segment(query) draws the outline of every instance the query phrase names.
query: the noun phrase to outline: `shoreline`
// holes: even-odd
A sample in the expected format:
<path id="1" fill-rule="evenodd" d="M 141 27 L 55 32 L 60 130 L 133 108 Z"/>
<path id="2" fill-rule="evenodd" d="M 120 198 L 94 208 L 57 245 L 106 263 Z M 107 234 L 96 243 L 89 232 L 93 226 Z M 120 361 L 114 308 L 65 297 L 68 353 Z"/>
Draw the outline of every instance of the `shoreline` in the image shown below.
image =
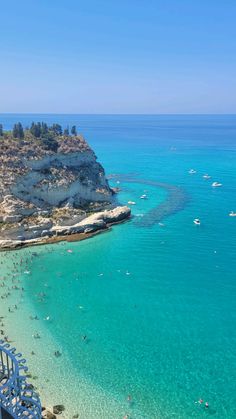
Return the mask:
<path id="1" fill-rule="evenodd" d="M 53 413 L 53 406 L 60 404 L 66 405 L 66 411 L 54 417 L 68 418 L 68 410 L 72 415 L 72 411 L 61 393 L 57 394 L 53 393 L 53 385 L 49 383 L 51 377 L 47 375 L 45 365 L 55 375 L 54 358 L 47 355 L 47 364 L 45 361 L 43 354 L 39 349 L 38 344 L 43 343 L 33 338 L 35 331 L 39 329 L 42 336 L 41 341 L 47 341 L 47 350 L 51 353 L 60 346 L 47 328 L 43 319 L 39 319 L 36 325 L 34 321 L 29 322 L 29 316 L 36 313 L 33 303 L 28 298 L 24 290 L 12 289 L 10 295 L 1 302 L 1 328 L 4 332 L 3 339 L 13 347 L 17 347 L 17 351 L 21 352 L 26 360 L 28 382 L 34 386 L 35 390 L 39 393 L 41 404 L 43 408 L 42 413 L 47 410 Z M 25 249 L 26 253 L 22 256 L 13 254 L 9 251 L 5 256 L 2 252 L 0 255 L 0 261 L 4 263 L 0 280 L 6 282 L 10 285 L 17 281 L 24 285 L 24 269 L 28 269 L 32 261 L 28 261 L 31 254 L 30 250 Z M 23 264 L 19 266 L 19 259 L 23 259 Z M 16 307 L 9 312 L 9 307 Z M 27 323 L 27 328 L 24 327 Z"/>
<path id="2" fill-rule="evenodd" d="M 112 226 L 122 224 L 128 222 L 131 218 L 130 216 L 125 219 L 111 223 L 107 224 L 105 228 L 88 233 L 73 233 L 69 235 L 65 236 L 66 235 L 60 235 L 49 238 L 38 240 L 34 242 L 29 242 L 25 241 L 24 243 L 16 245 L 15 247 L 0 247 L 0 253 L 3 252 L 15 251 L 35 246 L 40 246 L 62 242 L 79 242 L 84 240 L 89 239 L 95 236 L 112 230 Z"/>

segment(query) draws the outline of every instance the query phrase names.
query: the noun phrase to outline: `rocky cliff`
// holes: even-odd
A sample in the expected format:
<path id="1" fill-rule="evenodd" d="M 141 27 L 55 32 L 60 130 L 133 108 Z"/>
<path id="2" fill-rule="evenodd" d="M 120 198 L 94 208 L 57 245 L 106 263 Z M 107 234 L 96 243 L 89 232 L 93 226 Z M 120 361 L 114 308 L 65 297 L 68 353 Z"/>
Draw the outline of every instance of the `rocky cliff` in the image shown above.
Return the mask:
<path id="1" fill-rule="evenodd" d="M 94 212 L 105 211 L 105 215 L 100 217 L 100 225 L 103 229 L 108 221 L 115 213 L 118 221 L 128 216 L 130 211 L 122 208 L 114 213 L 115 202 L 113 192 L 110 188 L 105 176 L 104 170 L 92 150 L 82 136 L 56 135 L 56 147 L 51 147 L 40 139 L 34 138 L 28 130 L 24 138 L 18 139 L 13 138 L 9 133 L 0 138 L 0 235 L 1 242 L 0 247 L 8 246 L 8 240 L 23 244 L 29 240 L 37 240 L 43 237 L 49 237 L 60 234 L 71 234 L 93 228 L 91 224 L 91 216 L 88 224 L 85 219 Z M 99 226 L 96 218 L 94 228 L 98 230 Z M 111 217 L 107 214 L 111 210 Z"/>

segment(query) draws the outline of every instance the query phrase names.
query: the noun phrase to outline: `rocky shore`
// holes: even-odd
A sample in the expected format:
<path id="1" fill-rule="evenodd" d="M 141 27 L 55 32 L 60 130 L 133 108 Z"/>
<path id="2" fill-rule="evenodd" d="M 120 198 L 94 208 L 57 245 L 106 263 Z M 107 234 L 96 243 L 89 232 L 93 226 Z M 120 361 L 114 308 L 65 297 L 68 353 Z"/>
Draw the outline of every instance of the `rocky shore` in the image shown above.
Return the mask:
<path id="1" fill-rule="evenodd" d="M 19 228 L 9 229 L 7 232 L 9 238 L 0 240 L 0 250 L 6 250 L 15 249 L 19 247 L 51 243 L 63 240 L 72 241 L 79 241 L 88 238 L 97 233 L 107 229 L 112 225 L 127 220 L 130 216 L 131 212 L 130 208 L 123 206 L 118 206 L 113 209 L 101 211 L 84 218 L 82 221 L 71 225 L 54 225 L 51 219 L 46 219 L 38 220 L 38 223 L 34 225 L 30 225 L 27 229 L 19 225 Z"/>
<path id="2" fill-rule="evenodd" d="M 65 409 L 64 405 L 56 405 L 52 407 L 42 407 L 42 419 L 56 419 L 60 416 L 61 418 L 61 414 L 65 411 Z M 79 414 L 75 414 L 73 417 L 73 419 L 79 418 Z"/>

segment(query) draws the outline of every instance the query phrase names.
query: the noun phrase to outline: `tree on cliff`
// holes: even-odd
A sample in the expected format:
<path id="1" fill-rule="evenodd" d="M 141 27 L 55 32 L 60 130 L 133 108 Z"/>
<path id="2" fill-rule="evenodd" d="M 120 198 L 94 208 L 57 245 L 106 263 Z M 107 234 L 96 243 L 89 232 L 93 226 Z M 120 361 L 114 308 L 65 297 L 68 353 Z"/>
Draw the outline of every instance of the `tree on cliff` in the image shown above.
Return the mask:
<path id="1" fill-rule="evenodd" d="M 69 136 L 69 128 L 68 125 L 66 129 L 65 127 L 63 134 L 66 136 Z"/>
<path id="2" fill-rule="evenodd" d="M 62 129 L 61 125 L 57 124 L 53 124 L 52 129 L 53 132 L 57 135 L 62 135 Z"/>
<path id="3" fill-rule="evenodd" d="M 72 126 L 71 130 L 71 134 L 75 136 L 77 135 L 77 132 L 75 124 L 74 126 Z"/>
<path id="4" fill-rule="evenodd" d="M 19 122 L 16 124 L 14 124 L 12 133 L 14 138 L 16 138 L 20 139 L 24 138 L 24 131 L 21 123 Z"/>
<path id="5" fill-rule="evenodd" d="M 48 133 L 48 127 L 46 123 L 44 122 L 42 122 L 41 127 L 41 134 L 44 135 Z"/>
<path id="6" fill-rule="evenodd" d="M 57 152 L 59 145 L 57 141 L 54 136 L 54 133 L 50 132 L 48 132 L 48 133 L 41 137 L 41 140 L 45 149 L 55 151 L 53 152 Z"/>
<path id="7" fill-rule="evenodd" d="M 42 130 L 41 124 L 39 121 L 36 125 L 33 121 L 30 128 L 31 135 L 32 134 L 34 137 L 39 138 L 40 138 L 41 134 L 41 128 Z"/>
<path id="8" fill-rule="evenodd" d="M 0 124 L 0 136 L 3 136 L 3 126 L 4 125 Z"/>

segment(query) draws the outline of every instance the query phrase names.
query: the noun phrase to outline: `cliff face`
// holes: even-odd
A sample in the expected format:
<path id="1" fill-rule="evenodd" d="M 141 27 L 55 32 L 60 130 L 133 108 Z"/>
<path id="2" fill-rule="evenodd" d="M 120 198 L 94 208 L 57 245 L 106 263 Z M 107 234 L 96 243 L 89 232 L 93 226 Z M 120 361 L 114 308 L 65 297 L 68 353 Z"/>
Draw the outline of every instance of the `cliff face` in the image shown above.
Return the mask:
<path id="1" fill-rule="evenodd" d="M 112 192 L 105 177 L 104 170 L 97 161 L 94 153 L 81 136 L 74 138 L 63 138 L 59 144 L 57 152 L 45 149 L 38 144 L 32 143 L 25 141 L 12 141 L 10 145 L 6 140 L 0 140 L 1 166 L 0 205 L 0 222 L 15 222 L 20 220 L 24 217 L 45 211 L 49 212 L 56 208 L 68 207 L 81 208 L 87 208 L 95 203 L 112 203 Z"/>
<path id="2" fill-rule="evenodd" d="M 57 139 L 57 150 L 48 149 L 40 141 L 18 140 L 0 137 L 0 247 L 4 248 L 13 247 L 28 243 L 36 243 L 44 238 L 50 238 L 54 236 L 78 233 L 90 233 L 99 229 L 103 229 L 114 222 L 123 220 L 131 214 L 128 207 L 115 207 L 114 197 L 106 179 L 103 167 L 99 164 L 93 151 L 81 136 L 62 136 Z M 91 218 L 93 211 L 100 215 Z"/>

